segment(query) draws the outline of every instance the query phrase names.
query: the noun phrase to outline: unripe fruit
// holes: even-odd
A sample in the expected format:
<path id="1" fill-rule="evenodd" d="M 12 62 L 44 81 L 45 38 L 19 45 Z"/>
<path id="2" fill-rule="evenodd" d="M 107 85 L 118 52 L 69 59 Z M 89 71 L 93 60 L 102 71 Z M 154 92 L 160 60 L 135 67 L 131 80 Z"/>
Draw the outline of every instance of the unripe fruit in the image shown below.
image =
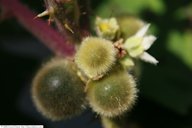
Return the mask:
<path id="1" fill-rule="evenodd" d="M 84 107 L 85 100 L 84 89 L 84 84 L 79 78 L 76 74 L 76 68 L 74 63 L 70 61 L 62 59 L 55 59 L 57 60 L 53 60 L 42 67 L 35 77 L 33 81 L 32 92 L 32 97 L 35 105 L 40 113 L 41 113 L 46 117 L 54 121 L 71 118 L 72 117 L 81 113 Z"/>
<path id="2" fill-rule="evenodd" d="M 144 22 L 138 18 L 137 18 L 133 16 L 124 15 L 122 16 L 117 17 L 118 22 L 120 27 L 121 33 L 122 31 L 123 38 L 127 38 L 134 35 L 134 33 L 135 35 L 137 31 L 144 26 Z"/>
<path id="3" fill-rule="evenodd" d="M 122 114 L 128 110 L 130 110 L 135 102 L 136 98 L 136 91 L 137 93 L 135 82 L 131 75 L 130 75 L 123 69 L 118 67 L 116 68 L 104 77 L 101 79 L 96 81 L 92 81 L 88 83 L 88 87 L 87 94 L 88 92 L 87 98 L 89 101 L 90 105 L 94 111 L 103 116 L 110 117 L 114 117 L 122 115 Z"/>
<path id="4" fill-rule="evenodd" d="M 116 59 L 116 52 L 112 42 L 105 39 L 94 37 L 88 37 L 83 40 L 82 44 L 79 49 L 76 55 L 75 60 L 75 61 L 80 69 L 90 78 L 93 78 L 104 74 L 108 71 L 110 70 Z"/>

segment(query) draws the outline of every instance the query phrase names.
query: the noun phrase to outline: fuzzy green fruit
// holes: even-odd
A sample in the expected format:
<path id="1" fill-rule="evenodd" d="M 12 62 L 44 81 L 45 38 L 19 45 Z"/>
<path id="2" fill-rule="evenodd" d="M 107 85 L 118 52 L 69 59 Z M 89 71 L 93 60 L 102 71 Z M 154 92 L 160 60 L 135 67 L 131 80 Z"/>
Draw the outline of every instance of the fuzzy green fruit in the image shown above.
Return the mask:
<path id="1" fill-rule="evenodd" d="M 66 60 L 61 59 L 57 59 L 50 62 L 49 62 L 41 68 L 35 77 L 33 81 L 32 92 L 32 97 L 35 105 L 40 113 L 41 113 L 46 117 L 54 121 L 71 118 L 72 117 L 77 115 L 82 112 L 83 109 L 85 105 L 84 85 L 77 75 L 76 74 L 76 68 L 73 62 Z"/>
<path id="2" fill-rule="evenodd" d="M 137 90 L 135 86 L 135 82 L 131 75 L 130 75 L 124 70 L 118 66 L 118 67 L 111 71 L 111 72 L 101 79 L 96 81 L 92 81 L 88 83 L 88 88 L 87 92 L 88 92 L 87 98 L 89 101 L 90 105 L 94 111 L 103 116 L 110 117 L 114 117 L 122 115 L 125 112 L 131 109 L 136 99 L 136 94 Z"/>
<path id="3" fill-rule="evenodd" d="M 117 20 L 119 24 L 120 28 L 120 30 L 122 33 L 123 38 L 127 38 L 133 36 L 135 34 L 136 34 L 137 31 L 144 26 L 144 22 L 138 18 L 137 18 L 133 16 L 124 15 L 117 17 Z"/>
<path id="4" fill-rule="evenodd" d="M 111 41 L 104 39 L 96 37 L 88 37 L 83 40 L 82 44 L 77 52 L 75 59 L 75 61 L 80 69 L 90 78 L 93 78 L 104 74 L 110 70 L 116 59 L 116 52 L 114 47 Z"/>

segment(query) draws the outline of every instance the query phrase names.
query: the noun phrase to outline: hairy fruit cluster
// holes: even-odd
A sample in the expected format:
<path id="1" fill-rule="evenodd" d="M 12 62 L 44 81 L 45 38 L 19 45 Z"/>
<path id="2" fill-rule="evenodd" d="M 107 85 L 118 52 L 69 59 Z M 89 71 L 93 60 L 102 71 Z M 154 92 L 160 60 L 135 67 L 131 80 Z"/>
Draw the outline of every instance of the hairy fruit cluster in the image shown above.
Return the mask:
<path id="1" fill-rule="evenodd" d="M 75 57 L 75 61 L 81 72 L 88 77 L 88 81 L 86 82 L 86 86 L 85 90 L 87 94 L 87 99 L 90 106 L 97 114 L 107 117 L 114 117 L 119 116 L 131 109 L 136 100 L 136 92 L 137 92 L 135 80 L 133 78 L 126 70 L 118 61 L 117 55 L 118 51 L 115 47 L 114 43 L 112 41 L 98 37 L 88 37 L 83 40 L 81 45 L 77 52 Z"/>
<path id="2" fill-rule="evenodd" d="M 54 19 L 58 26 L 60 25 L 71 32 L 73 38 L 77 38 L 72 40 L 78 42 L 76 54 L 70 60 L 63 58 L 51 60 L 40 69 L 33 81 L 32 92 L 32 96 L 34 103 L 40 113 L 51 120 L 58 120 L 67 119 L 75 116 L 82 112 L 86 105 L 90 106 L 94 112 L 101 116 L 104 128 L 119 128 L 120 125 L 116 122 L 117 117 L 119 117 L 123 115 L 131 109 L 135 103 L 137 98 L 137 91 L 135 77 L 129 71 L 137 64 L 135 64 L 139 59 L 154 64 L 158 64 L 157 60 L 147 52 L 156 39 L 155 36 L 147 34 L 150 24 L 146 24 L 140 20 L 134 17 L 128 17 L 124 16 L 115 18 L 115 17 L 103 19 L 97 16 L 95 23 L 96 35 L 92 36 L 78 38 L 82 34 L 79 33 L 81 15 L 79 12 L 80 7 L 76 5 L 81 2 L 77 0 L 68 1 L 62 0 L 45 0 L 48 9 L 43 13 L 38 15 L 38 17 L 48 14 Z M 62 6 L 65 2 L 66 6 Z"/>

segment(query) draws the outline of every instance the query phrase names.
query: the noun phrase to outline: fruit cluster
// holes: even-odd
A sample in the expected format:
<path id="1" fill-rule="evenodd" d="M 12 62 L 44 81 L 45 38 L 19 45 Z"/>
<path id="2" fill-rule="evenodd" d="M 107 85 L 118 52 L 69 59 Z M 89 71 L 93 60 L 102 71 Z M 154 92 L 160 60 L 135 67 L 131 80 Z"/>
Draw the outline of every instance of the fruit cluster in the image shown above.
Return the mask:
<path id="1" fill-rule="evenodd" d="M 154 35 L 146 35 L 149 25 L 142 22 L 135 18 L 131 18 L 129 21 L 134 22 L 135 27 L 137 30 L 134 29 L 135 33 L 129 34 L 125 28 L 129 29 L 123 20 L 128 20 L 125 18 L 116 18 L 104 19 L 97 17 L 95 22 L 96 36 L 90 36 L 83 39 L 80 44 L 74 57 L 69 59 L 63 58 L 54 58 L 40 69 L 33 81 L 32 92 L 33 101 L 39 111 L 46 117 L 52 120 L 61 120 L 70 118 L 79 114 L 89 105 L 92 109 L 95 112 L 103 118 L 112 118 L 120 116 L 131 109 L 135 102 L 137 97 L 137 91 L 135 79 L 129 71 L 131 69 L 135 66 L 135 60 L 140 59 L 157 65 L 158 61 L 146 52 L 156 39 Z"/>

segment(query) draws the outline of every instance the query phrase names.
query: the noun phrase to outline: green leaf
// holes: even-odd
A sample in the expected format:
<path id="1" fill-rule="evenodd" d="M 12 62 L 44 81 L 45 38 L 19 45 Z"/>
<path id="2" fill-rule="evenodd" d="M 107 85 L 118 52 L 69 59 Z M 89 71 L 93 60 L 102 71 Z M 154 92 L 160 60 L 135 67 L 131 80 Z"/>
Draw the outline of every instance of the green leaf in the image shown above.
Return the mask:
<path id="1" fill-rule="evenodd" d="M 148 9 L 156 13 L 160 13 L 159 14 L 163 13 L 165 8 L 162 0 L 109 0 L 105 2 L 104 2 L 99 6 L 97 10 L 97 14 L 101 16 L 110 16 L 115 14 L 124 13 L 139 14 L 142 10 L 147 9 Z"/>
<path id="2" fill-rule="evenodd" d="M 181 7 L 183 8 L 178 9 L 174 15 L 175 18 L 181 20 L 188 19 L 189 17 L 189 20 L 191 16 L 192 18 L 192 3 L 188 5 L 185 7 Z"/>
<path id="3" fill-rule="evenodd" d="M 192 69 L 192 32 L 189 31 L 189 32 L 182 33 L 182 34 L 178 32 L 172 32 L 170 35 L 168 46 L 168 50 L 172 52 L 172 53 L 176 55 L 188 66 Z"/>

